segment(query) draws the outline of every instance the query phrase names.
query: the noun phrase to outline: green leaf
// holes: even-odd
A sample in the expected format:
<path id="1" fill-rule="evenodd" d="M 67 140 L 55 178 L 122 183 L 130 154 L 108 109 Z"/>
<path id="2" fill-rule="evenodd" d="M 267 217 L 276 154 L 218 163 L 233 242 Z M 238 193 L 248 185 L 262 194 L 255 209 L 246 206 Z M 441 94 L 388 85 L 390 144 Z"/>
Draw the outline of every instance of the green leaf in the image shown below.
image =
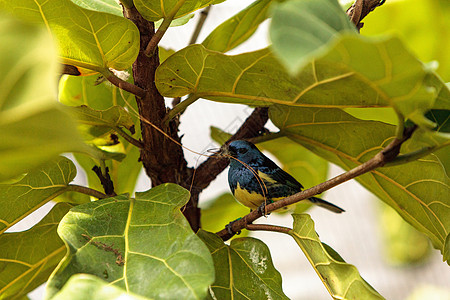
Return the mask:
<path id="1" fill-rule="evenodd" d="M 217 232 L 223 229 L 229 223 L 249 213 L 249 209 L 241 204 L 229 193 L 225 193 L 216 198 L 211 200 L 206 203 L 202 202 L 200 203 L 201 213 L 201 223 L 203 229 L 212 232 Z M 243 231 L 240 237 L 247 235 L 249 231 Z"/>
<path id="2" fill-rule="evenodd" d="M 65 104 L 71 106 L 75 106 L 86 105 L 95 110 L 106 110 L 118 105 L 125 108 L 129 111 L 134 124 L 137 132 L 133 137 L 137 139 L 141 138 L 139 120 L 135 113 L 137 111 L 136 102 L 133 95 L 127 92 L 121 91 L 116 87 L 106 83 L 97 84 L 97 80 L 98 76 L 63 76 L 60 81 L 59 92 L 60 101 Z M 111 178 L 113 181 L 116 193 L 130 193 L 134 190 L 137 180 L 139 174 L 142 169 L 142 164 L 139 160 L 140 153 L 138 148 L 119 137 L 120 144 L 115 147 L 103 148 L 105 150 L 114 151 L 118 151 L 127 156 L 120 161 L 112 160 L 106 161 L 106 165 L 109 169 Z M 92 170 L 93 167 L 100 164 L 100 162 L 85 155 L 75 154 L 77 161 L 86 172 L 90 187 L 99 190 L 103 189 L 97 176 Z M 128 81 L 133 80 L 128 77 Z M 132 123 L 126 122 L 130 125 Z"/>
<path id="3" fill-rule="evenodd" d="M 79 123 L 86 125 L 93 126 L 107 127 L 113 129 L 120 127 L 124 127 L 128 129 L 132 134 L 134 131 L 134 123 L 130 115 L 123 107 L 119 106 L 114 106 L 108 109 L 103 111 L 99 110 L 95 110 L 87 106 L 82 106 L 78 107 L 71 108 L 71 112 L 75 115 Z"/>
<path id="4" fill-rule="evenodd" d="M 208 247 L 212 255 L 216 272 L 216 281 L 211 285 L 208 299 L 288 299 L 282 290 L 281 281 L 281 277 L 278 271 L 274 268 L 268 247 L 260 240 L 253 238 L 238 238 L 231 241 L 230 246 L 226 245 L 217 235 L 203 230 L 199 230 L 198 235 Z"/>
<path id="5" fill-rule="evenodd" d="M 177 5 L 181 5 L 175 15 L 175 19 L 182 17 L 191 13 L 199 9 L 215 3 L 217 0 L 165 0 L 157 1 L 137 0 L 133 1 L 137 9 L 144 18 L 150 21 L 155 22 L 161 19 L 169 16 L 172 11 Z"/>
<path id="6" fill-rule="evenodd" d="M 0 181 L 19 175 L 56 157 L 61 153 L 76 150 L 81 151 L 83 147 L 72 118 L 62 111 L 55 100 L 54 93 L 56 87 L 54 82 L 57 68 L 56 53 L 50 36 L 44 29 L 23 23 L 1 14 L 0 19 L 0 40 L 2 44 L 0 51 L 0 64 L 3 68 L 0 77 Z"/>
<path id="7" fill-rule="evenodd" d="M 51 299 L 56 300 L 69 300 L 73 299 L 76 300 L 80 299 L 87 300 L 95 300 L 100 299 L 117 300 L 121 299 L 134 300 L 142 300 L 149 299 L 130 293 L 128 293 L 124 290 L 114 285 L 111 285 L 96 276 L 85 274 L 76 274 L 71 277 L 61 290 Z"/>
<path id="8" fill-rule="evenodd" d="M 99 12 L 103 12 L 111 14 L 118 16 L 123 17 L 123 13 L 122 8 L 118 1 L 114 0 L 70 0 L 74 3 L 80 7 Z"/>
<path id="9" fill-rule="evenodd" d="M 336 0 L 293 0 L 278 5 L 274 5 L 272 12 L 272 20 L 270 28 L 270 35 L 274 52 L 291 74 L 295 74 L 314 59 L 316 57 L 327 52 L 329 43 L 338 37 L 342 33 L 351 33 L 356 34 L 355 26 L 353 25 Z"/>
<path id="10" fill-rule="evenodd" d="M 295 108 L 279 107 L 269 109 L 270 118 L 279 129 L 287 136 L 311 151 L 346 170 L 349 170 L 367 161 L 389 144 L 395 135 L 395 126 L 374 121 L 365 121 L 357 119 L 338 109 Z M 360 176 L 356 179 L 369 190 L 393 208 L 409 223 L 429 237 L 437 249 L 443 250 L 443 243 L 450 230 L 450 197 L 446 197 L 450 192 L 450 180 L 435 155 L 429 155 L 416 161 L 397 166 L 379 168 L 369 173 Z M 402 147 L 401 153 L 415 151 L 419 145 L 414 141 L 407 141 Z"/>
<path id="11" fill-rule="evenodd" d="M 262 22 L 268 18 L 268 9 L 271 3 L 277 1 L 271 0 L 257 0 L 247 7 L 214 29 L 202 43 L 203 46 L 208 49 L 220 52 L 226 52 L 236 47 L 245 41 L 251 36 L 252 36 Z"/>
<path id="12" fill-rule="evenodd" d="M 331 296 L 335 299 L 384 299 L 381 295 L 376 292 L 360 275 L 355 266 L 344 262 L 338 254 L 327 245 L 323 244 L 320 240 L 314 228 L 314 223 L 310 216 L 306 214 L 293 214 L 294 224 L 294 228 L 289 233 L 297 243 L 323 282 Z"/>
<path id="13" fill-rule="evenodd" d="M 68 185 L 74 178 L 76 174 L 76 169 L 74 164 L 68 159 L 64 157 L 61 157 L 51 162 L 45 164 L 29 173 L 19 181 L 9 184 L 0 184 L 0 234 L 38 208 L 62 193 L 66 190 Z"/>
<path id="14" fill-rule="evenodd" d="M 95 275 L 130 292 L 151 298 L 200 299 L 206 295 L 207 289 L 214 279 L 213 263 L 206 247 L 191 230 L 190 226 L 179 209 L 186 204 L 190 196 L 188 191 L 174 184 L 163 184 L 143 193 L 136 193 L 135 199 L 123 195 L 112 198 L 104 199 L 75 207 L 61 221 L 57 231 L 68 247 L 68 253 L 57 270 L 52 276 L 47 288 L 47 299 L 56 293 L 74 273 L 85 273 Z"/>
<path id="15" fill-rule="evenodd" d="M 156 85 L 161 94 L 168 97 L 180 97 L 190 93 L 192 97 L 203 98 L 221 102 L 240 103 L 255 106 L 267 106 L 275 104 L 304 107 L 342 108 L 357 107 L 392 107 L 417 124 L 426 127 L 432 127 L 433 123 L 422 115 L 434 107 L 435 98 L 440 95 L 448 102 L 448 87 L 433 73 L 407 51 L 399 40 L 395 38 L 371 41 L 352 34 L 336 39 L 323 55 L 307 65 L 297 76 L 290 77 L 267 49 L 233 56 L 227 56 L 217 52 L 208 50 L 200 45 L 191 45 L 170 56 L 156 71 Z"/>
<path id="16" fill-rule="evenodd" d="M 69 210 L 71 206 L 65 203 L 61 203 L 56 205 L 39 223 L 30 229 L 24 232 L 4 233 L 0 235 L 0 247 L 2 250 L 0 254 L 0 292 L 2 299 L 9 298 L 18 298 L 25 295 L 46 281 L 52 271 L 63 257 L 66 251 L 64 244 L 57 234 L 57 225 L 62 218 Z"/>
<path id="17" fill-rule="evenodd" d="M 98 12 L 82 8 L 74 4 L 69 0 L 19 0 L 13 1 L 1 0 L 0 7 L 30 22 L 44 24 L 56 39 L 58 46 L 59 54 L 62 59 L 63 63 L 91 70 L 87 71 L 79 70 L 83 73 L 101 72 L 108 68 L 123 70 L 129 67 L 135 60 L 139 51 L 139 33 L 135 25 L 127 19 L 106 13 Z"/>
<path id="18" fill-rule="evenodd" d="M 447 53 L 450 44 L 448 38 L 450 34 L 450 7 L 447 0 L 410 0 L 406 1 L 386 1 L 383 5 L 383 9 L 377 9 L 376 13 L 370 13 L 364 19 L 364 26 L 361 31 L 362 35 L 377 36 L 388 33 L 398 35 L 406 45 L 410 49 L 424 62 L 437 61 L 438 63 L 437 71 L 446 81 L 450 81 L 450 57 Z"/>

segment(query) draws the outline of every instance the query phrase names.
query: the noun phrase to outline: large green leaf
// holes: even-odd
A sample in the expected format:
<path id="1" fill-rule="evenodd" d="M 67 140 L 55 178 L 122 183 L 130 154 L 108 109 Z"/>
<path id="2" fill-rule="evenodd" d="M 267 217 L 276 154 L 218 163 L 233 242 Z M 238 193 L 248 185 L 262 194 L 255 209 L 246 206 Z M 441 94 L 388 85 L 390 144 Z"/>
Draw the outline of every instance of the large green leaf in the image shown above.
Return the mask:
<path id="1" fill-rule="evenodd" d="M 179 18 L 189 14 L 201 8 L 215 3 L 220 1 L 214 0 L 162 0 L 158 1 L 140 0 L 134 0 L 134 3 L 137 9 L 145 19 L 155 22 L 163 18 L 166 18 L 177 5 L 179 8 L 175 15 L 175 18 Z"/>
<path id="2" fill-rule="evenodd" d="M 206 247 L 191 230 L 190 226 L 179 209 L 187 202 L 190 196 L 188 191 L 174 184 L 163 184 L 143 193 L 136 193 L 135 199 L 123 195 L 93 202 L 75 207 L 61 221 L 58 232 L 68 247 L 68 253 L 48 284 L 47 299 L 56 293 L 74 273 L 85 273 L 95 275 L 130 292 L 151 298 L 202 299 L 206 295 L 207 289 L 214 279 L 213 262 Z"/>
<path id="3" fill-rule="evenodd" d="M 66 251 L 64 244 L 57 234 L 57 225 L 62 218 L 69 210 L 71 206 L 65 203 L 61 203 L 56 205 L 39 223 L 32 228 L 24 232 L 4 233 L 0 235 L 0 247 L 2 250 L 0 254 L 0 294 L 2 299 L 13 297 L 15 299 L 25 295 L 36 287 L 45 282 L 52 271 L 63 257 Z"/>
<path id="4" fill-rule="evenodd" d="M 394 33 L 402 38 L 402 40 L 422 61 L 427 62 L 434 60 L 438 61 L 437 71 L 446 81 L 450 81 L 450 57 L 447 50 L 450 46 L 450 41 L 448 37 L 450 34 L 450 6 L 448 0 L 404 0 L 400 1 L 386 1 L 382 8 L 376 10 L 376 13 L 370 13 L 364 19 L 365 26 L 361 29 L 361 34 L 373 36 L 388 33 Z"/>
<path id="5" fill-rule="evenodd" d="M 45 25 L 55 38 L 57 42 L 60 56 L 64 63 L 98 72 L 110 68 L 121 70 L 128 68 L 135 60 L 139 51 L 139 33 L 135 25 L 127 19 L 106 13 L 98 12 L 82 8 L 74 4 L 69 0 L 19 0 L 13 1 L 1 0 L 0 7 L 12 13 L 17 16 L 34 23 L 40 23 Z"/>
<path id="6" fill-rule="evenodd" d="M 4 231 L 38 208 L 62 193 L 66 190 L 68 185 L 74 178 L 76 174 L 76 169 L 74 164 L 68 159 L 64 157 L 60 157 L 52 162 L 47 163 L 35 170 L 29 173 L 19 181 L 9 184 L 0 184 L 0 233 Z"/>
<path id="7" fill-rule="evenodd" d="M 108 13 L 122 17 L 123 17 L 123 11 L 119 1 L 113 0 L 70 0 L 74 3 L 81 7 L 95 11 Z"/>
<path id="8" fill-rule="evenodd" d="M 140 136 L 140 130 L 139 121 L 135 113 L 137 109 L 133 94 L 121 91 L 116 87 L 105 83 L 97 84 L 97 76 L 63 76 L 60 81 L 59 92 L 59 100 L 64 104 L 71 106 L 76 106 L 85 105 L 96 110 L 106 110 L 118 105 L 124 107 L 129 111 L 137 132 L 133 137 L 139 140 Z M 133 192 L 138 176 L 142 168 L 142 164 L 139 160 L 139 149 L 135 146 L 129 143 L 121 137 L 119 137 L 120 144 L 109 148 L 111 151 L 116 150 L 126 155 L 122 161 L 112 160 L 107 160 L 106 165 L 109 169 L 109 173 L 113 181 L 116 194 L 129 193 Z M 99 179 L 92 170 L 95 165 L 99 165 L 99 161 L 85 155 L 75 154 L 76 159 L 86 172 L 89 184 L 89 186 L 98 190 L 102 189 Z M 132 125 L 127 120 L 126 124 Z M 105 147 L 101 149 L 107 150 Z M 128 81 L 132 80 L 129 77 Z"/>
<path id="9" fill-rule="evenodd" d="M 278 271 L 274 268 L 268 247 L 261 241 L 254 238 L 238 238 L 231 241 L 230 246 L 226 245 L 217 235 L 203 230 L 199 230 L 198 235 L 208 247 L 212 255 L 216 272 L 216 281 L 211 285 L 208 299 L 288 299 L 282 291 L 281 282 L 281 277 Z"/>
<path id="10" fill-rule="evenodd" d="M 348 170 L 364 163 L 389 144 L 395 134 L 395 126 L 380 122 L 360 120 L 338 109 L 296 108 L 279 107 L 269 110 L 270 117 L 276 126 L 289 137 L 320 156 Z M 450 181 L 438 159 L 432 154 L 418 160 L 403 165 L 380 168 L 356 178 L 360 183 L 392 207 L 407 221 L 430 238 L 436 248 L 442 251 L 444 241 L 450 230 Z M 414 151 L 419 147 L 424 146 L 412 141 L 408 141 L 402 146 L 402 153 Z"/>
<path id="11" fill-rule="evenodd" d="M 433 124 L 422 115 L 433 107 L 435 99 L 439 92 L 446 97 L 442 90 L 448 90 L 445 84 L 405 49 L 399 39 L 393 38 L 372 41 L 355 35 L 347 35 L 337 39 L 327 48 L 327 52 L 310 63 L 295 77 L 290 76 L 267 49 L 234 56 L 227 56 L 217 52 L 208 50 L 200 45 L 193 45 L 185 48 L 172 55 L 156 71 L 156 84 L 158 89 L 164 96 L 177 97 L 192 94 L 191 96 L 224 102 L 239 103 L 257 106 L 267 106 L 275 104 L 331 108 L 336 107 L 344 108 L 353 107 L 392 107 L 419 125 L 431 126 Z"/>
<path id="12" fill-rule="evenodd" d="M 3 15 L 0 15 L 0 40 L 2 45 L 0 52 L 0 181 L 19 175 L 45 162 L 57 157 L 60 153 L 83 149 L 82 141 L 79 137 L 73 119 L 62 111 L 55 100 L 55 78 L 57 71 L 57 63 L 56 54 L 50 35 L 42 28 L 28 25 Z"/>
<path id="13" fill-rule="evenodd" d="M 149 299 L 134 294 L 128 293 L 124 290 L 101 279 L 96 276 L 85 274 L 76 274 L 71 277 L 61 290 L 51 299 L 56 300 L 76 300 L 80 299 L 87 300 L 96 300 L 100 299 L 117 300 L 142 300 Z"/>
<path id="14" fill-rule="evenodd" d="M 321 242 L 314 228 L 314 223 L 309 215 L 305 214 L 294 214 L 294 227 L 289 233 L 298 244 L 326 287 L 333 299 L 365 299 L 369 300 L 374 299 L 384 299 L 381 295 L 376 292 L 360 275 L 355 266 L 347 263 L 329 246 Z"/>
<path id="15" fill-rule="evenodd" d="M 273 43 L 272 48 L 283 64 L 291 73 L 295 74 L 299 71 L 314 58 L 323 53 L 328 51 L 328 43 L 337 38 L 339 34 L 344 32 L 351 33 L 356 33 L 355 27 L 351 22 L 340 6 L 337 0 L 293 0 L 275 6 L 272 11 L 272 20 L 270 28 L 270 36 Z"/>
<path id="16" fill-rule="evenodd" d="M 224 22 L 213 30 L 202 43 L 207 49 L 222 52 L 226 52 L 236 47 L 248 39 L 256 31 L 258 27 L 268 16 L 268 9 L 272 2 L 276 2 L 278 0 L 257 0 L 234 16 Z"/>
<path id="17" fill-rule="evenodd" d="M 127 128 L 130 131 L 134 132 L 134 123 L 132 118 L 128 112 L 124 108 L 120 106 L 114 106 L 104 111 L 100 110 L 96 110 L 91 108 L 87 106 L 73 107 L 71 111 L 76 117 L 79 123 L 92 126 L 105 127 L 113 129 L 123 127 Z"/>

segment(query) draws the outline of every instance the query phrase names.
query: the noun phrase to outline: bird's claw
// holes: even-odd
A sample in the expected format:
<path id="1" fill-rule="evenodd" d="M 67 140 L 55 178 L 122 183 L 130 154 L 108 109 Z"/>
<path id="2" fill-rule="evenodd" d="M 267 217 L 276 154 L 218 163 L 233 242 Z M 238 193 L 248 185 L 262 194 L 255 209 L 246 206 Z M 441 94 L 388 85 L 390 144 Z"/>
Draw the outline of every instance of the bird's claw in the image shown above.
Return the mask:
<path id="1" fill-rule="evenodd" d="M 261 204 L 258 208 L 259 209 L 257 209 L 259 213 L 263 216 L 265 216 L 270 215 L 270 211 L 269 213 L 266 213 L 266 205 L 269 204 L 273 203 L 273 201 L 271 200 L 267 200 Z"/>
<path id="2" fill-rule="evenodd" d="M 238 235 L 242 232 L 240 230 L 236 232 L 235 233 L 232 229 L 232 225 L 237 221 L 241 219 L 242 218 L 239 218 L 231 222 L 226 225 L 225 226 L 225 227 L 227 231 L 230 235 L 234 235 L 234 234 Z"/>

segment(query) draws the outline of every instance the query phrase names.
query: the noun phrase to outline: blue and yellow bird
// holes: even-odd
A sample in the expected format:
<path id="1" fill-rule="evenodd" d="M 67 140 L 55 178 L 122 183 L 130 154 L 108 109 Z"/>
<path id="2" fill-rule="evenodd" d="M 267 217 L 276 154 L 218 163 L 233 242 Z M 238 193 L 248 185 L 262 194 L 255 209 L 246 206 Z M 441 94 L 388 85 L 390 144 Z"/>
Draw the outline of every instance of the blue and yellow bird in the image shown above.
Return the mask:
<path id="1" fill-rule="evenodd" d="M 236 159 L 230 159 L 230 166 L 228 176 L 228 180 L 232 193 L 237 200 L 244 205 L 252 209 L 262 208 L 261 204 L 268 204 L 299 192 L 304 188 L 295 178 L 283 170 L 267 157 L 253 144 L 247 141 L 241 140 L 232 141 L 232 142 L 228 145 L 226 153 Z M 315 197 L 311 197 L 307 199 L 313 203 L 336 213 L 344 212 L 344 210 L 337 206 L 322 199 Z"/>

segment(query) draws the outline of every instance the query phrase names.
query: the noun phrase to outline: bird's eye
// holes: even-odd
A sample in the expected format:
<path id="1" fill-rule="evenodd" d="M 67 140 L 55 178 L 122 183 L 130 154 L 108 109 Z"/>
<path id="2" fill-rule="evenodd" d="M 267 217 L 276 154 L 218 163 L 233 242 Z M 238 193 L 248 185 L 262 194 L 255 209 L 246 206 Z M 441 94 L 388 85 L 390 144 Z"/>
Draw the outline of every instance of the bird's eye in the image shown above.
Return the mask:
<path id="1" fill-rule="evenodd" d="M 236 151 L 240 154 L 244 154 L 249 150 L 245 148 L 244 148 L 240 148 Z"/>

